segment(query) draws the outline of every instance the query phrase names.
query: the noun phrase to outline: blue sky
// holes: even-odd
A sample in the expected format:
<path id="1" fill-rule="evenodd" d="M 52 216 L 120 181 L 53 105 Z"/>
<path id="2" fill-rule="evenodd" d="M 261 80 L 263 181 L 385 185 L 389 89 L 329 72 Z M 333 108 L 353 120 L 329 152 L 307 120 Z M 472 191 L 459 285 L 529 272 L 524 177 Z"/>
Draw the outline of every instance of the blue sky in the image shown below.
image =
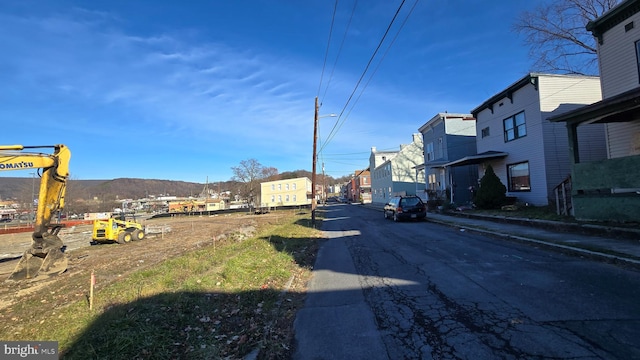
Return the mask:
<path id="1" fill-rule="evenodd" d="M 318 171 L 324 162 L 326 173 L 336 178 L 367 167 L 371 146 L 390 151 L 411 140 L 411 134 L 438 112 L 467 112 L 525 75 L 533 63 L 519 36 L 510 30 L 516 15 L 540 2 L 460 0 L 419 0 L 407 0 L 357 89 L 356 85 L 402 0 L 358 1 L 352 16 L 354 0 L 339 0 L 330 41 L 329 34 L 335 2 L 328 0 L 216 0 L 202 1 L 56 0 L 0 1 L 0 144 L 44 145 L 65 144 L 72 150 L 71 177 L 77 180 L 132 178 L 179 180 L 204 183 L 230 180 L 233 166 L 252 158 L 281 172 L 312 168 L 314 97 L 321 100 Z M 5 172 L 1 176 L 30 176 L 19 172 Z M 325 117 L 333 112 L 341 117 Z"/>

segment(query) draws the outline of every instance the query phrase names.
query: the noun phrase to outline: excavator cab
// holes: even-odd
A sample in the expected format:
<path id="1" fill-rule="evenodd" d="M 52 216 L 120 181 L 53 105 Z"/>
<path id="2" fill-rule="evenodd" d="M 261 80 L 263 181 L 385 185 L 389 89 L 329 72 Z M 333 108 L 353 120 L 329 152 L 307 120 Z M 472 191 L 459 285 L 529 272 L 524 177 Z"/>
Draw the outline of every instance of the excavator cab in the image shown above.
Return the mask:
<path id="1" fill-rule="evenodd" d="M 31 247 L 24 252 L 22 257 L 14 270 L 7 280 L 15 281 L 45 277 L 62 273 L 66 270 L 68 262 L 63 243 L 58 234 L 63 225 L 59 224 L 51 224 L 52 216 L 63 209 L 66 190 L 66 184 L 69 174 L 69 162 L 71 154 L 65 145 L 36 146 L 8 145 L 10 146 L 0 146 L 0 171 L 23 170 L 30 170 L 37 169 L 41 179 L 38 197 L 38 202 Z M 53 148 L 53 154 L 48 154 L 33 152 L 23 152 L 24 149 Z"/>

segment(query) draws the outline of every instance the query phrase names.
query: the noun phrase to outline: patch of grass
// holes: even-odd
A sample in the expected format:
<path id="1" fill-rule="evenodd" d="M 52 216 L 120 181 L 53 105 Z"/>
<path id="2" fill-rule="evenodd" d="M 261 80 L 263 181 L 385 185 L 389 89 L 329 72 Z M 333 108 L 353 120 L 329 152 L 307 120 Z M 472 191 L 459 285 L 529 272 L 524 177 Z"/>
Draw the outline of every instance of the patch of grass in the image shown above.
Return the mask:
<path id="1" fill-rule="evenodd" d="M 549 206 L 520 206 L 515 210 L 483 210 L 477 209 L 464 211 L 470 213 L 497 216 L 512 217 L 544 220 L 570 222 L 575 222 L 574 218 L 570 216 L 558 215 L 555 209 Z"/>
<path id="2" fill-rule="evenodd" d="M 585 224 L 623 228 L 637 229 L 638 225 L 638 222 L 625 222 L 603 221 L 581 221 L 577 220 L 572 216 L 558 215 L 554 206 L 520 206 L 515 210 L 484 210 L 476 209 L 463 211 L 466 213 L 513 218 L 518 218 L 544 220 L 578 224 Z"/>
<path id="3" fill-rule="evenodd" d="M 289 358 L 292 338 L 292 326 L 296 311 L 303 305 L 304 291 L 319 245 L 319 232 L 305 225 L 303 216 L 293 212 L 260 230 L 255 237 L 241 240 L 232 238 L 165 261 L 153 267 L 138 271 L 96 289 L 93 312 L 88 310 L 87 291 L 81 291 L 74 300 L 45 313 L 38 310 L 42 306 L 36 300 L 26 301 L 11 307 L 15 320 L 10 334 L 0 334 L 4 340 L 19 339 L 58 340 L 62 359 L 197 359 L 240 358 L 258 349 L 260 359 Z M 35 298 L 47 302 L 44 294 Z"/>

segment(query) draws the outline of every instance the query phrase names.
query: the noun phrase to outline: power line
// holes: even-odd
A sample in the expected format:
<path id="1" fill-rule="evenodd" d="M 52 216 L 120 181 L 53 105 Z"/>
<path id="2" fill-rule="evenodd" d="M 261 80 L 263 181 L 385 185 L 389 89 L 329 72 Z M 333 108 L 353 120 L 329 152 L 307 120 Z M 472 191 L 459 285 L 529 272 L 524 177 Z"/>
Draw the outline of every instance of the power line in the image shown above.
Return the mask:
<path id="1" fill-rule="evenodd" d="M 372 55 L 369 60 L 364 70 L 339 115 L 325 142 L 321 147 L 320 151 L 322 151 L 333 138 L 344 123 L 363 92 L 366 87 L 365 85 L 360 94 L 346 116 L 343 116 L 352 99 L 369 69 L 375 57 L 380 49 L 390 30 L 398 16 L 406 0 L 403 0 L 396 11 L 386 30 Z M 389 46 L 387 50 L 388 51 L 400 32 L 419 0 L 416 0 L 412 8 L 406 17 L 392 42 Z M 386 55 L 386 52 L 385 54 L 378 64 L 378 68 Z M 372 75 L 368 80 L 367 85 L 371 81 Z"/>
<path id="2" fill-rule="evenodd" d="M 338 0 L 336 0 L 334 5 L 334 9 L 328 38 L 327 45 L 325 52 L 325 55 L 319 84 L 318 89 L 318 95 L 319 95 L 323 80 L 324 74 L 325 69 L 330 47 L 333 30 L 338 4 Z"/>
<path id="3" fill-rule="evenodd" d="M 405 0 L 402 0 L 402 2 L 398 8 L 386 30 L 378 44 L 375 50 L 371 56 L 367 64 L 355 86 L 353 90 L 342 109 L 340 113 L 337 121 L 330 133 L 331 135 L 343 114 L 358 88 L 362 80 L 366 74 L 369 68 L 386 37 L 389 32 L 391 27 L 395 21 L 401 9 L 404 4 Z"/>
<path id="4" fill-rule="evenodd" d="M 331 73 L 323 94 L 320 100 L 321 105 L 322 104 L 330 85 L 336 67 L 339 59 L 342 52 L 343 47 L 355 12 L 358 1 L 355 0 L 350 16 L 349 20 L 345 29 L 340 46 L 339 47 L 337 55 L 332 68 Z"/>

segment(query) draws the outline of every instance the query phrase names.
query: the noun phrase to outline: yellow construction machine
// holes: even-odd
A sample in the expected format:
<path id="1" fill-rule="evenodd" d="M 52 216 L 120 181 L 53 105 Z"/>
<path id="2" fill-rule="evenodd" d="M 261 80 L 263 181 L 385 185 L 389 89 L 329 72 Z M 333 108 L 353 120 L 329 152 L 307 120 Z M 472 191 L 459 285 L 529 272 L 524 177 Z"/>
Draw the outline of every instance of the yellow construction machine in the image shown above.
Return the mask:
<path id="1" fill-rule="evenodd" d="M 125 218 L 117 219 L 112 217 L 106 220 L 94 220 L 92 240 L 99 243 L 116 242 L 123 245 L 133 240 L 140 240 L 144 239 L 146 235 L 144 227 L 139 223 L 134 220 L 126 220 Z"/>
<path id="2" fill-rule="evenodd" d="M 67 257 L 63 252 L 63 243 L 57 234 L 64 225 L 60 224 L 50 224 L 54 215 L 63 209 L 67 180 L 69 176 L 69 164 L 71 153 L 65 145 L 58 144 L 49 146 L 0 145 L 0 171 L 31 170 L 37 169 L 40 181 L 37 209 L 35 216 L 31 247 L 25 252 L 8 280 L 15 280 L 32 279 L 36 277 L 44 277 L 61 273 L 66 270 L 68 261 Z M 51 153 L 40 153 L 30 149 L 43 149 L 41 148 L 53 149 Z"/>

